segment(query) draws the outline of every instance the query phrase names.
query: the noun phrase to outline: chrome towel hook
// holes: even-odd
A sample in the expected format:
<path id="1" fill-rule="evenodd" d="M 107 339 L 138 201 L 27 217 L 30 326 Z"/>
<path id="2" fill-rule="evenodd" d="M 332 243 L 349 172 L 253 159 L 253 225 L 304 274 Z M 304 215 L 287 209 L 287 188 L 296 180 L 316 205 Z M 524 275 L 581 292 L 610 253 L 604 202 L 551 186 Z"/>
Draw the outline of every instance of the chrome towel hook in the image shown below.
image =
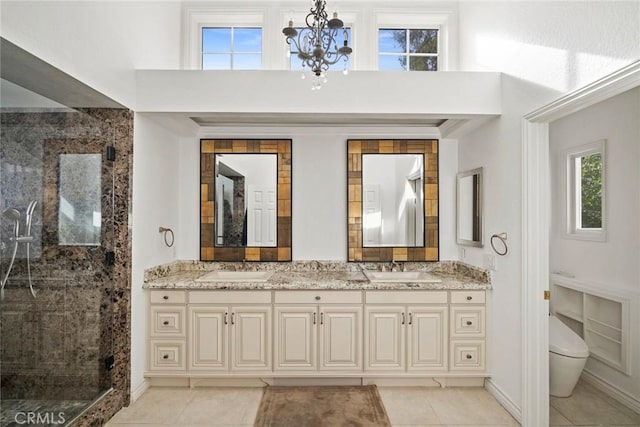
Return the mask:
<path id="1" fill-rule="evenodd" d="M 159 231 L 160 233 L 164 233 L 163 238 L 164 236 L 164 241 L 167 247 L 172 247 L 174 243 L 175 238 L 174 237 L 174 233 L 170 228 L 160 227 L 159 226 Z"/>
<path id="2" fill-rule="evenodd" d="M 501 233 L 492 235 L 490 241 L 492 249 L 499 255 L 502 256 L 506 255 L 508 251 L 507 240 L 507 235 L 506 231 Z M 494 239 L 496 239 L 500 241 L 503 248 L 503 250 L 499 251 L 494 244 Z"/>

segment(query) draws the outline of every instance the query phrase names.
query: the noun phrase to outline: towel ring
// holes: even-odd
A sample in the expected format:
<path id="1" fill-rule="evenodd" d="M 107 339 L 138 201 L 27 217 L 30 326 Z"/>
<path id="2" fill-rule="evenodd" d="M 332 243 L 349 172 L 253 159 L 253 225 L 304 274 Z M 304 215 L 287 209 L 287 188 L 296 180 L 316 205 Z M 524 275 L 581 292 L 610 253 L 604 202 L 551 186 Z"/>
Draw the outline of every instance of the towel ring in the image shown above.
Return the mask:
<path id="1" fill-rule="evenodd" d="M 499 255 L 502 256 L 506 255 L 508 252 L 508 247 L 506 242 L 507 238 L 507 234 L 508 233 L 505 232 L 501 233 L 492 235 L 490 241 L 492 249 Z M 503 247 L 503 251 L 499 251 L 494 244 L 494 239 L 496 239 L 500 241 Z"/>
<path id="2" fill-rule="evenodd" d="M 167 247 L 172 247 L 174 243 L 175 237 L 174 238 L 174 233 L 170 228 L 160 227 L 159 226 L 159 231 L 160 233 L 164 233 L 164 241 Z M 169 239 L 168 237 L 170 234 L 170 242 L 169 244 Z"/>

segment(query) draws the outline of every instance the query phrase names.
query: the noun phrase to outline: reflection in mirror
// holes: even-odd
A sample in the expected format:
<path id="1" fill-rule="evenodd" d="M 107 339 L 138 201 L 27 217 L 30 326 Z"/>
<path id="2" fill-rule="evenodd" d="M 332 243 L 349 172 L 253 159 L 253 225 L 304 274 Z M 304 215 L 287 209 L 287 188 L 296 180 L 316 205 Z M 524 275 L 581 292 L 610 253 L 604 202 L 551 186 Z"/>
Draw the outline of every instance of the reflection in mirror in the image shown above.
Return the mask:
<path id="1" fill-rule="evenodd" d="M 457 177 L 457 243 L 463 245 L 481 247 L 483 246 L 482 219 L 482 168 L 478 168 L 470 171 L 459 173 Z"/>
<path id="2" fill-rule="evenodd" d="M 215 247 L 277 247 L 277 154 L 215 154 L 215 211 L 217 217 L 215 223 Z"/>
<path id="3" fill-rule="evenodd" d="M 101 154 L 59 154 L 59 200 L 58 223 L 58 245 L 89 246 L 101 246 Z"/>
<path id="4" fill-rule="evenodd" d="M 417 154 L 362 154 L 362 206 L 363 228 L 363 247 L 424 247 L 424 177 L 423 155 Z"/>

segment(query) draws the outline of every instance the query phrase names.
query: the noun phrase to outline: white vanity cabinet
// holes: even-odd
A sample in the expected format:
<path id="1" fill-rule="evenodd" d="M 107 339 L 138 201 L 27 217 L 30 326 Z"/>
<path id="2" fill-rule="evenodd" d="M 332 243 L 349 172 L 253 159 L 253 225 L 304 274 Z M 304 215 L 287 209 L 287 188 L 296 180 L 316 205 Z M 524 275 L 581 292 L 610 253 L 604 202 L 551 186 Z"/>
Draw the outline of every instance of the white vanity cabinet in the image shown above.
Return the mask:
<path id="1" fill-rule="evenodd" d="M 448 342 L 447 330 L 448 320 L 448 298 L 447 291 L 366 291 L 364 343 L 365 371 L 446 371 Z"/>
<path id="2" fill-rule="evenodd" d="M 360 371 L 362 367 L 362 297 L 360 291 L 276 291 L 274 297 L 275 328 L 274 333 L 274 371 Z"/>
<path id="3" fill-rule="evenodd" d="M 476 384 L 487 375 L 486 352 L 486 296 L 484 290 L 259 290 L 151 289 L 148 300 L 148 378 L 157 378 L 158 384 L 167 385 L 208 381 L 319 377 L 338 378 L 343 375 L 347 378 L 361 377 L 370 381 L 398 378 L 408 381 L 427 377 L 450 378 L 452 384 Z"/>
<path id="4" fill-rule="evenodd" d="M 272 313 L 270 292 L 262 291 L 190 291 L 188 313 L 189 321 L 189 356 L 188 369 L 195 371 L 271 371 L 271 323 Z"/>

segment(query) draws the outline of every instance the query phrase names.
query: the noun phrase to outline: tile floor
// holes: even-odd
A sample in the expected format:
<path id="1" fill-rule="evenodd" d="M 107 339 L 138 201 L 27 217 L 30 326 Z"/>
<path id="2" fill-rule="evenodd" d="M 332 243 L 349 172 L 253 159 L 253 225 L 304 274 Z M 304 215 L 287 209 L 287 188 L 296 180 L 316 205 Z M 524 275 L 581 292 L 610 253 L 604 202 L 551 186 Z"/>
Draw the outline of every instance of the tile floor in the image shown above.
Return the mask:
<path id="1" fill-rule="evenodd" d="M 550 397 L 550 426 L 599 426 L 616 427 L 620 426 L 631 427 L 640 427 L 640 415 L 632 411 L 601 392 L 589 384 L 581 380 L 576 387 L 572 396 L 565 398 Z"/>
<path id="2" fill-rule="evenodd" d="M 122 410 L 108 423 L 107 427 L 139 427 L 160 426 L 191 427 L 218 426 L 252 426 L 262 395 L 262 388 L 151 388 L 135 404 Z M 393 426 L 518 426 L 517 421 L 483 388 L 451 388 L 379 387 L 379 391 Z M 602 393 L 582 380 L 570 398 L 550 398 L 550 426 L 572 426 L 640 427 L 640 416 Z"/>
<path id="3" fill-rule="evenodd" d="M 167 425 L 185 427 L 224 426 L 252 426 L 255 418 L 262 394 L 262 389 L 256 388 L 153 388 L 148 390 L 135 404 L 120 411 L 106 426 L 111 427 L 143 427 Z M 390 419 L 394 426 L 412 425 L 467 426 L 515 426 L 519 425 L 499 403 L 483 388 L 450 388 L 380 387 L 379 391 Z"/>

